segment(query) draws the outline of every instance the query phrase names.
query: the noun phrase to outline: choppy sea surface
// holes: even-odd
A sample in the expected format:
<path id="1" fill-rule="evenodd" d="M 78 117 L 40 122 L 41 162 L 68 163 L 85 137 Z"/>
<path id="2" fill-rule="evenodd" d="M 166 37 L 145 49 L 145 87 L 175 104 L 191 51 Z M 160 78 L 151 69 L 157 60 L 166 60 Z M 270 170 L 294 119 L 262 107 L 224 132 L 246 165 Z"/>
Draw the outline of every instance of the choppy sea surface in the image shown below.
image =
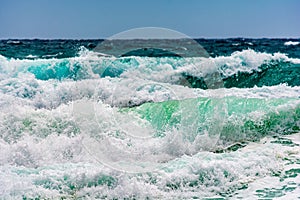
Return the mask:
<path id="1" fill-rule="evenodd" d="M 0 40 L 0 199 L 300 199 L 300 39 L 254 39 L 234 38 L 232 39 L 195 39 L 206 50 L 207 56 L 185 56 L 183 47 L 181 55 L 157 49 L 139 49 L 116 56 L 111 55 L 114 48 L 106 48 L 107 52 L 102 52 L 100 47 L 102 40 Z M 116 43 L 122 48 L 140 41 L 130 40 Z M 170 40 L 160 40 L 161 45 L 168 44 Z"/>

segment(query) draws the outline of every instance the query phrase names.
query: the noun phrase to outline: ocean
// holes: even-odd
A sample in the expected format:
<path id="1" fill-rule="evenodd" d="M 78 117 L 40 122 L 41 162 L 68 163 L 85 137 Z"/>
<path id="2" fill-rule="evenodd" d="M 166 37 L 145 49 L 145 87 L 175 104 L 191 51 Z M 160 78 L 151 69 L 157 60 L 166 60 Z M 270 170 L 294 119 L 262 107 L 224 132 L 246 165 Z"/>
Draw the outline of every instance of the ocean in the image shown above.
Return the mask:
<path id="1" fill-rule="evenodd" d="M 197 39 L 187 42 L 179 39 L 154 41 L 157 48 L 151 47 L 152 40 L 120 40 L 114 41 L 92 40 L 17 40 L 9 39 L 0 41 L 0 199 L 187 199 L 300 199 L 300 39 L 256 39 L 232 38 L 228 39 Z M 202 45 L 199 51 L 187 48 L 181 44 Z M 139 49 L 132 48 L 136 43 Z"/>

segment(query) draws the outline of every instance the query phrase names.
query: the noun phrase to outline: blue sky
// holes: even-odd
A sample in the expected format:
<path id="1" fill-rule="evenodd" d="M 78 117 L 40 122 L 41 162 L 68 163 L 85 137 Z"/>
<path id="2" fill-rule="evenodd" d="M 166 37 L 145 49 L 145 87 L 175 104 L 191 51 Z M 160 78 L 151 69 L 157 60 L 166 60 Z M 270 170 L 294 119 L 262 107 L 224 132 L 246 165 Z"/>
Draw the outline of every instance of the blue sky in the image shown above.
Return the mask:
<path id="1" fill-rule="evenodd" d="M 10 0 L 0 0 L 0 38 L 106 38 L 119 32 L 134 28 L 143 27 L 160 27 L 172 29 L 183 33 L 192 37 L 216 38 L 237 37 L 295 37 L 300 38 L 300 0 L 118 0 Z"/>

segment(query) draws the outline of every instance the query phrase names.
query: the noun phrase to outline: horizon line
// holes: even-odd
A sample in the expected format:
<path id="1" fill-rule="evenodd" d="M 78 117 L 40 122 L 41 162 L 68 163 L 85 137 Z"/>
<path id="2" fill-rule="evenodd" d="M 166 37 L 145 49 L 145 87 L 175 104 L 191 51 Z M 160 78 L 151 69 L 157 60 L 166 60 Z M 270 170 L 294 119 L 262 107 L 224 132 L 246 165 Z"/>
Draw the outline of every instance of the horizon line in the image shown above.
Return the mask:
<path id="1" fill-rule="evenodd" d="M 242 37 L 239 36 L 235 37 L 195 37 L 177 38 L 137 38 L 123 39 L 121 38 L 116 40 L 146 40 L 150 39 L 161 40 L 167 40 L 188 39 L 212 39 L 210 40 L 217 39 L 300 39 L 300 35 L 299 37 Z M 38 38 L 0 38 L 0 40 L 107 40 L 107 38 L 40 38 L 36 37 Z"/>

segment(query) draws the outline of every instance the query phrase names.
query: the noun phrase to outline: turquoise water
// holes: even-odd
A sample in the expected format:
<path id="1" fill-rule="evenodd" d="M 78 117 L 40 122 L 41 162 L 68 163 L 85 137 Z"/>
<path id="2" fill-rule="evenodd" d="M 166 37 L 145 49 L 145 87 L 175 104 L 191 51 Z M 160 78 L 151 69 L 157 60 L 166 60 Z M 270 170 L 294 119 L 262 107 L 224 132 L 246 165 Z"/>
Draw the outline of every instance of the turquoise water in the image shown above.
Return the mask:
<path id="1" fill-rule="evenodd" d="M 207 51 L 208 56 L 180 56 L 153 49 L 132 51 L 120 57 L 104 55 L 92 50 L 99 41 L 41 40 L 0 41 L 0 199 L 194 199 L 300 199 L 300 75 L 300 47 L 296 39 L 291 46 L 288 39 L 242 39 L 208 40 L 198 40 Z"/>

